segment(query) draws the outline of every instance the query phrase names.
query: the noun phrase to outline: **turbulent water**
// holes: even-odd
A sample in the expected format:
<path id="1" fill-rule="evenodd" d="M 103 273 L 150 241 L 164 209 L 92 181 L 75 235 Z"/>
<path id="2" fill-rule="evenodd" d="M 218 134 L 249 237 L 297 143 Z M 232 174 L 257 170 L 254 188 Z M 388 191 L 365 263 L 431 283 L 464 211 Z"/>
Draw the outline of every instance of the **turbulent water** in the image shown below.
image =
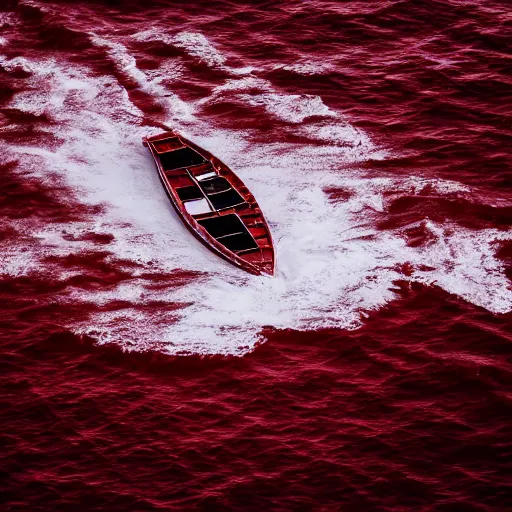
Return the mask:
<path id="1" fill-rule="evenodd" d="M 508 1 L 387 1 L 175 2 L 60 2 L 21 0 L 0 5 L 0 238 L 2 245 L 0 275 L 0 440 L 0 505 L 6 510 L 442 510 L 501 511 L 512 508 L 512 150 L 511 8 Z M 226 162 L 254 193 L 269 223 L 276 248 L 277 268 L 274 278 L 248 275 L 208 251 L 182 226 L 162 188 L 152 159 L 140 139 L 173 127 Z"/>

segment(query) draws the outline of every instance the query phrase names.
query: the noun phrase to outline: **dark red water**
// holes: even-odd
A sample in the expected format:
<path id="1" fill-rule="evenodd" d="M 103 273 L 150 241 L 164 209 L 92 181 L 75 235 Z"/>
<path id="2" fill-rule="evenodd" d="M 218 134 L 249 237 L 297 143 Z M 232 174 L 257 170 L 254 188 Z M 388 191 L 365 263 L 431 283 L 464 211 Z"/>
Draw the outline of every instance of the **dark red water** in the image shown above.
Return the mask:
<path id="1" fill-rule="evenodd" d="M 266 2 L 84 2 L 78 3 L 13 0 L 0 6 L 1 197 L 0 504 L 1 510 L 363 510 L 502 511 L 512 509 L 512 138 L 511 7 L 506 1 Z M 158 181 L 153 164 L 139 140 L 172 126 L 229 163 L 255 194 L 271 226 L 277 250 L 277 272 L 274 278 L 248 276 L 211 254 L 180 225 Z"/>

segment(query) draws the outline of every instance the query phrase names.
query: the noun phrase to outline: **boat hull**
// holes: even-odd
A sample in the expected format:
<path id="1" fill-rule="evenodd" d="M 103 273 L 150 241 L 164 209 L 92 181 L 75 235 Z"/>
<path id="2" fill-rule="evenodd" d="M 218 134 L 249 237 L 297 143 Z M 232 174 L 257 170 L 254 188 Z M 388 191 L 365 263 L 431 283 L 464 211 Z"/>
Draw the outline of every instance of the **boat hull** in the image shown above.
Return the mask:
<path id="1" fill-rule="evenodd" d="M 274 247 L 269 227 L 254 197 L 236 174 L 215 156 L 191 142 L 177 132 L 170 131 L 152 137 L 144 138 L 143 143 L 150 151 L 153 157 L 162 183 L 173 206 L 183 222 L 192 234 L 217 255 L 244 270 L 256 275 L 273 275 L 275 266 Z"/>

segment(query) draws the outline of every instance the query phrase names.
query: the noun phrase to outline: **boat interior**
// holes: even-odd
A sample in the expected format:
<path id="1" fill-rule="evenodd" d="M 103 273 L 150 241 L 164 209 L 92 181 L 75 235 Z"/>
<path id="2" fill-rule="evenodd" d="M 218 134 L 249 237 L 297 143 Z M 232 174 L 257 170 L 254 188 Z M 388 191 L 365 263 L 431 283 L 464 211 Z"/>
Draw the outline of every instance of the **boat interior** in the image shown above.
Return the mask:
<path id="1" fill-rule="evenodd" d="M 183 205 L 184 209 L 214 238 L 232 252 L 249 255 L 254 252 L 271 250 L 269 235 L 260 217 L 261 213 L 252 202 L 247 202 L 225 177 L 220 176 L 210 161 L 192 148 L 183 143 L 178 136 L 150 142 L 158 156 L 165 178 Z M 249 192 L 243 187 L 243 192 Z"/>

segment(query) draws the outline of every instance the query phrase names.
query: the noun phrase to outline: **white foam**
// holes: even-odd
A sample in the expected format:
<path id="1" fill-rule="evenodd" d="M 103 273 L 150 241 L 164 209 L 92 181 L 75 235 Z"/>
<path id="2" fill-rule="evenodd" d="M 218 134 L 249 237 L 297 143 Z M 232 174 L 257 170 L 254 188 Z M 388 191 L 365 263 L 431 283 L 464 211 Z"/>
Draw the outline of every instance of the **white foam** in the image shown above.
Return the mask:
<path id="1" fill-rule="evenodd" d="M 112 251 L 111 259 L 121 269 L 125 260 L 139 265 L 130 267 L 131 279 L 93 292 L 67 288 L 57 299 L 64 303 L 105 306 L 122 299 L 133 304 L 115 312 L 97 312 L 82 324 L 69 326 L 77 332 L 90 334 L 101 342 L 115 342 L 130 350 L 155 349 L 169 353 L 243 354 L 255 347 L 264 326 L 299 329 L 332 328 L 356 329 L 369 314 L 395 298 L 394 282 L 398 279 L 434 284 L 490 311 L 502 313 L 512 310 L 512 292 L 492 246 L 496 240 L 512 239 L 512 234 L 489 230 L 472 231 L 426 221 L 432 236 L 428 245 L 417 248 L 407 246 L 404 228 L 382 232 L 375 227 L 376 216 L 384 215 L 392 196 L 421 193 L 428 189 L 444 194 L 471 194 L 470 190 L 458 183 L 415 178 L 371 179 L 349 165 L 354 146 L 364 146 L 358 158 L 367 158 L 373 147 L 366 134 L 350 126 L 340 113 L 330 110 L 324 121 L 310 126 L 321 134 L 338 131 L 335 140 L 346 138 L 347 144 L 304 145 L 274 143 L 261 146 L 251 143 L 251 133 L 221 131 L 195 119 L 184 133 L 232 166 L 255 195 L 270 224 L 277 251 L 277 270 L 275 278 L 248 275 L 212 254 L 191 236 L 175 215 L 159 181 L 151 158 L 139 141 L 149 130 L 141 125 L 143 114 L 131 103 L 123 87 L 109 78 L 99 78 L 82 69 L 50 59 L 41 63 L 19 58 L 17 62 L 1 60 L 1 66 L 27 66 L 34 74 L 31 91 L 13 96 L 12 107 L 47 114 L 67 137 L 58 148 L 11 147 L 4 159 L 23 156 L 24 166 L 42 179 L 49 173 L 64 179 L 85 203 L 104 204 L 104 211 L 87 222 L 25 228 L 40 244 L 23 253 L 23 245 L 12 247 L 11 264 L 1 271 L 16 273 L 24 266 L 32 270 L 48 254 L 62 256 L 96 248 L 90 241 L 73 242 L 63 238 L 63 231 L 77 233 L 87 231 L 113 233 L 116 240 L 101 249 Z M 294 120 L 289 129 L 297 130 L 301 116 L 328 108 L 316 99 L 299 108 L 303 97 L 267 98 L 276 93 L 271 84 L 265 81 L 257 83 L 266 112 Z M 106 49 L 117 66 L 146 90 L 163 91 L 136 66 L 125 46 L 113 45 L 101 39 L 95 42 Z M 207 101 L 214 101 L 226 93 L 244 94 L 256 81 L 235 80 L 216 90 Z M 173 101 L 167 106 L 178 123 L 191 120 L 189 106 L 176 110 Z M 333 187 L 349 191 L 348 200 L 331 200 L 323 190 Z M 413 270 L 408 278 L 397 269 L 408 262 Z M 199 274 L 182 281 L 178 269 Z"/>
<path id="2" fill-rule="evenodd" d="M 192 32 L 179 32 L 173 39 L 173 44 L 186 50 L 189 54 L 198 58 L 202 61 L 211 66 L 222 66 L 226 60 L 224 56 L 219 52 L 216 49 L 203 34 Z"/>
<path id="3" fill-rule="evenodd" d="M 53 72 L 55 63 L 51 60 L 48 60 L 44 63 L 37 63 L 24 58 L 25 57 L 18 57 L 8 60 L 3 54 L 0 58 L 0 64 L 5 70 L 9 71 L 13 71 L 20 69 L 27 73 L 37 71 L 39 75 L 45 77 Z"/>
<path id="4" fill-rule="evenodd" d="M 267 80 L 253 76 L 246 77 L 233 79 L 233 78 L 226 80 L 224 84 L 217 86 L 212 89 L 211 96 L 203 99 L 202 102 L 209 102 L 222 96 L 227 92 L 244 92 L 248 90 L 259 90 L 267 92 L 271 92 L 274 91 L 271 83 Z"/>
<path id="5" fill-rule="evenodd" d="M 19 19 L 17 15 L 15 13 L 11 12 L 0 12 L 0 28 L 5 28 L 11 26 L 17 25 L 19 23 Z"/>
<path id="6" fill-rule="evenodd" d="M 300 129 L 308 137 L 347 147 L 346 154 L 347 160 L 356 161 L 370 156 L 375 159 L 383 159 L 387 154 L 381 149 L 377 150 L 364 132 L 355 128 L 339 113 L 328 108 L 319 96 L 302 94 L 282 94 L 269 81 L 256 76 L 257 68 L 253 67 L 236 68 L 227 66 L 225 58 L 204 35 L 197 33 L 181 32 L 173 36 L 162 32 L 155 27 L 135 34 L 133 38 L 138 41 L 158 41 L 186 49 L 189 54 L 208 64 L 236 76 L 213 88 L 211 95 L 197 102 L 198 107 L 225 99 L 254 107 L 261 107 L 270 115 L 287 122 L 299 124 L 312 117 L 337 118 L 338 122 L 318 123 L 306 125 Z M 290 65 L 282 65 L 284 69 L 310 74 L 320 72 L 321 64 L 305 61 Z"/>
<path id="7" fill-rule="evenodd" d="M 261 108 L 265 110 L 268 115 L 286 122 L 301 125 L 295 129 L 295 134 L 302 134 L 311 139 L 330 143 L 342 147 L 346 161 L 356 161 L 371 158 L 381 160 L 387 156 L 387 152 L 375 146 L 364 132 L 351 125 L 345 116 L 327 107 L 319 96 L 311 95 L 296 95 L 277 92 L 271 83 L 267 80 L 253 76 L 248 76 L 229 80 L 213 88 L 210 96 L 197 102 L 198 107 L 226 100 L 246 106 Z"/>
<path id="8" fill-rule="evenodd" d="M 495 313 L 506 313 L 512 310 L 512 295 L 511 290 L 503 273 L 503 265 L 495 258 L 496 242 L 504 240 L 512 240 L 512 234 L 497 230 L 489 229 L 476 231 L 464 230 L 457 226 L 439 225 L 427 220 L 423 225 L 432 233 L 434 241 L 424 247 L 411 251 L 411 261 L 416 267 L 411 280 L 431 285 L 436 285 L 449 292 L 457 295 L 474 304 L 485 308 Z M 434 267 L 435 271 L 422 271 L 423 266 Z"/>
<path id="9" fill-rule="evenodd" d="M 257 96 L 247 95 L 241 95 L 240 97 L 243 101 L 252 106 L 262 106 L 266 109 L 268 113 L 289 122 L 296 123 L 302 123 L 306 118 L 315 116 L 330 117 L 337 117 L 337 113 L 327 107 L 319 96 L 309 95 L 288 95 L 272 93 L 265 93 Z"/>
<path id="10" fill-rule="evenodd" d="M 306 76 L 320 75 L 324 75 L 333 69 L 332 65 L 326 62 L 318 62 L 310 60 L 303 60 L 290 64 L 278 64 L 273 66 L 273 70 L 278 70 L 283 69 L 283 70 Z"/>
<path id="11" fill-rule="evenodd" d="M 333 111 L 327 107 L 319 96 L 309 95 L 284 94 L 277 92 L 269 81 L 254 77 L 244 77 L 239 79 L 229 79 L 223 84 L 214 88 L 211 97 L 205 99 L 199 103 L 209 103 L 214 102 L 221 98 L 228 97 L 233 101 L 237 101 L 246 105 L 263 107 L 270 115 L 292 123 L 301 123 L 307 118 L 312 116 L 333 117 L 339 117 L 338 113 Z"/>
<path id="12" fill-rule="evenodd" d="M 151 80 L 149 80 L 147 75 L 137 67 L 136 60 L 122 43 L 112 41 L 96 34 L 91 34 L 91 42 L 95 45 L 106 49 L 112 60 L 121 72 L 136 82 L 141 89 L 152 95 L 152 97 L 170 111 L 171 117 L 170 122 L 177 120 L 190 120 L 193 116 L 193 111 L 191 106 L 180 99 L 179 96 L 169 91 L 161 85 L 162 77 L 156 77 Z"/>
<path id="13" fill-rule="evenodd" d="M 257 69 L 252 66 L 236 67 L 228 66 L 224 55 L 216 49 L 214 45 L 201 33 L 183 31 L 171 36 L 155 27 L 150 29 L 142 31 L 134 35 L 133 39 L 137 41 L 147 42 L 156 41 L 161 42 L 169 46 L 173 46 L 183 50 L 192 57 L 212 68 L 223 70 L 233 75 L 248 75 Z"/>

